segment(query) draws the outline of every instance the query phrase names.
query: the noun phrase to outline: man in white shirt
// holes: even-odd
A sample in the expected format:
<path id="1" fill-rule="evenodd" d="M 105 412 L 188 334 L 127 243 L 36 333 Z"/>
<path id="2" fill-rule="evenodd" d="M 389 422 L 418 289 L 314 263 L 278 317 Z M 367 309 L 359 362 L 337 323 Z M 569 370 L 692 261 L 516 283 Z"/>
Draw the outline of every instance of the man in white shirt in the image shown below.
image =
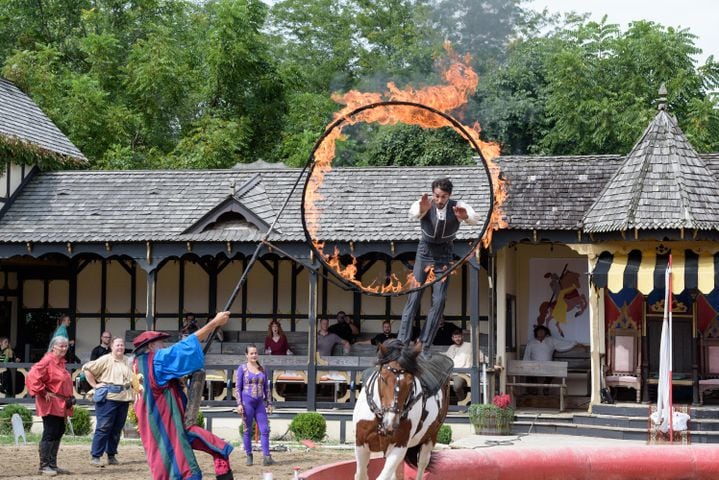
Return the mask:
<path id="1" fill-rule="evenodd" d="M 453 343 L 444 354 L 454 361 L 454 368 L 472 368 L 472 350 L 471 343 L 464 341 L 461 329 L 456 329 L 452 334 L 452 339 Z M 466 395 L 466 391 L 467 383 L 464 374 L 455 374 L 452 375 L 453 389 L 457 397 L 458 402 L 464 401 Z M 485 355 L 479 350 L 479 363 L 485 363 Z"/>
<path id="2" fill-rule="evenodd" d="M 542 325 L 538 325 L 534 327 L 534 338 L 528 342 L 524 353 L 523 360 L 542 361 L 552 361 L 554 352 L 556 351 L 563 352 L 568 351 L 576 346 L 579 342 L 553 338 L 548 328 Z M 528 381 L 532 383 L 552 383 L 553 378 L 549 377 L 529 377 Z M 529 394 L 536 393 L 536 389 L 531 388 Z M 547 387 L 543 390 L 545 395 L 548 393 Z"/>
<path id="3" fill-rule="evenodd" d="M 563 352 L 569 351 L 576 346 L 579 342 L 553 338 L 548 328 L 542 325 L 538 325 L 534 327 L 534 338 L 528 342 L 524 354 L 523 360 L 544 361 L 552 361 L 554 352 L 556 351 Z"/>
<path id="4" fill-rule="evenodd" d="M 466 203 L 450 199 L 453 188 L 450 178 L 441 178 L 432 182 L 432 199 L 425 192 L 419 200 L 414 202 L 409 211 L 410 219 L 420 220 L 421 226 L 421 237 L 416 254 L 413 273 L 418 285 L 424 284 L 430 268 L 438 276 L 448 269 L 453 259 L 453 241 L 462 221 L 472 225 L 478 224 L 480 220 L 479 215 Z M 422 358 L 429 358 L 431 346 L 439 325 L 439 320 L 443 313 L 449 281 L 448 276 L 432 286 L 432 305 L 418 339 L 423 345 Z M 413 323 L 419 314 L 423 289 L 409 294 L 402 316 L 398 339 L 405 343 L 409 342 Z"/>

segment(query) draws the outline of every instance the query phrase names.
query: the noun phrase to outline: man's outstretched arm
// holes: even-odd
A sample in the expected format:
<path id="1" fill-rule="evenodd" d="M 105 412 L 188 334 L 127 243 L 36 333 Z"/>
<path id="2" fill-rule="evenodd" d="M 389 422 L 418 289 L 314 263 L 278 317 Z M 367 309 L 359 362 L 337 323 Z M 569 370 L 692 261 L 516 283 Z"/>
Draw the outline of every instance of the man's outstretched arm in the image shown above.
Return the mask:
<path id="1" fill-rule="evenodd" d="M 215 329 L 224 325 L 228 323 L 230 316 L 229 310 L 224 312 L 219 312 L 212 320 L 202 327 L 195 332 L 194 334 L 200 342 L 204 342 Z"/>

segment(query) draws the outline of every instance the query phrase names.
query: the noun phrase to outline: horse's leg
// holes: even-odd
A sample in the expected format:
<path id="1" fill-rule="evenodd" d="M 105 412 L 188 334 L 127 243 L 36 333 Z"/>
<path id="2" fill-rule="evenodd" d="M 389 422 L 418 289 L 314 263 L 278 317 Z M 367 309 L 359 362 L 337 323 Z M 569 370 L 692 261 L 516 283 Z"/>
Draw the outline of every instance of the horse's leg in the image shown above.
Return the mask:
<path id="1" fill-rule="evenodd" d="M 434 445 L 430 440 L 421 446 L 420 451 L 418 456 L 417 467 L 417 472 L 416 477 L 418 480 L 422 479 L 422 477 L 426 468 L 429 463 Z"/>
<path id="2" fill-rule="evenodd" d="M 376 480 L 395 480 L 396 478 L 395 474 L 397 469 L 403 462 L 407 451 L 406 447 L 401 448 L 397 447 L 389 447 L 385 455 L 385 465 Z"/>
<path id="3" fill-rule="evenodd" d="M 362 445 L 355 446 L 356 465 L 356 469 L 355 480 L 368 480 L 368 465 L 370 458 L 370 450 L 366 444 Z"/>

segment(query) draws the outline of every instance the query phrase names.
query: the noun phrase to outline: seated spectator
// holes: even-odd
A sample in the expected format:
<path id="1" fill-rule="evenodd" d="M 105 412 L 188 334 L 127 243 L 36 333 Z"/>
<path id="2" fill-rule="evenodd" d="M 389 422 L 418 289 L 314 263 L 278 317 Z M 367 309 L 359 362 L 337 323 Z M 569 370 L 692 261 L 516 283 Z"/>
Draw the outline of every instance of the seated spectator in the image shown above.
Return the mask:
<path id="1" fill-rule="evenodd" d="M 101 334 L 100 344 L 95 347 L 91 352 L 90 359 L 91 361 L 95 360 L 104 355 L 110 353 L 111 349 L 110 344 L 112 337 L 111 332 L 106 331 Z"/>
<path id="2" fill-rule="evenodd" d="M 15 355 L 7 337 L 0 337 L 0 363 L 7 362 L 21 362 L 20 358 L 15 356 Z"/>
<path id="3" fill-rule="evenodd" d="M 557 339 L 551 336 L 551 331 L 546 327 L 542 325 L 536 325 L 533 330 L 534 338 L 528 342 L 524 353 L 523 360 L 542 361 L 552 361 L 553 355 L 555 351 L 564 352 L 568 351 L 578 345 L 578 342 L 569 340 Z"/>
<path id="4" fill-rule="evenodd" d="M 344 311 L 339 311 L 337 314 L 337 323 L 329 327 L 329 332 L 335 334 L 344 340 L 345 340 L 353 344 L 360 332 L 359 328 L 349 318 Z"/>
<path id="5" fill-rule="evenodd" d="M 437 332 L 433 341 L 433 345 L 446 345 L 448 346 L 453 344 L 452 338 L 453 332 L 460 328 L 452 323 L 446 322 L 443 314 L 440 318 L 439 325 Z"/>
<path id="6" fill-rule="evenodd" d="M 180 330 L 180 335 L 187 336 L 195 332 L 199 329 L 195 315 L 192 313 L 187 313 L 183 321 L 183 324 Z"/>
<path id="7" fill-rule="evenodd" d="M 292 355 L 292 352 L 289 348 L 287 337 L 283 331 L 281 324 L 277 320 L 273 320 L 269 323 L 268 332 L 264 344 L 264 351 L 266 355 Z"/>
<path id="8" fill-rule="evenodd" d="M 16 362 L 21 362 L 20 358 L 16 357 L 10 345 L 8 337 L 0 337 L 0 366 L 1 368 L 3 363 Z M 15 394 L 13 386 L 12 377 L 14 369 L 5 369 L 0 375 L 0 392 L 8 394 Z"/>
<path id="9" fill-rule="evenodd" d="M 452 338 L 453 343 L 448 349 L 445 355 L 452 359 L 454 364 L 454 368 L 472 368 L 472 348 L 470 342 L 464 342 L 462 330 L 457 328 L 453 331 Z M 466 391 L 467 383 L 465 378 L 460 374 L 452 374 L 452 381 L 453 389 L 457 397 L 458 402 L 463 401 L 466 397 Z M 484 353 L 479 350 L 479 363 L 485 363 L 485 358 Z"/>
<path id="10" fill-rule="evenodd" d="M 355 342 L 358 344 L 370 344 L 377 346 L 381 345 L 385 340 L 397 338 L 397 335 L 391 332 L 391 322 L 388 320 L 384 320 L 382 324 L 383 332 L 376 335 L 371 339 Z"/>
<path id="11" fill-rule="evenodd" d="M 332 356 L 332 351 L 335 345 L 341 344 L 345 354 L 348 354 L 350 350 L 350 345 L 348 341 L 341 338 L 337 335 L 329 331 L 329 320 L 326 318 L 321 318 L 319 322 L 319 327 L 317 335 L 317 346 L 316 348 L 322 358 L 323 357 Z"/>
<path id="12" fill-rule="evenodd" d="M 556 351 L 563 352 L 568 351 L 578 345 L 578 342 L 552 338 L 550 329 L 542 325 L 536 325 L 533 330 L 534 338 L 529 341 L 526 346 L 523 358 L 526 361 L 552 361 L 554 352 Z M 533 383 L 543 383 L 547 384 L 552 383 L 554 379 L 551 377 L 527 377 L 528 382 Z M 537 389 L 531 388 L 527 392 L 533 395 L 537 393 Z M 543 392 L 544 396 L 548 394 L 548 389 L 544 387 Z"/>

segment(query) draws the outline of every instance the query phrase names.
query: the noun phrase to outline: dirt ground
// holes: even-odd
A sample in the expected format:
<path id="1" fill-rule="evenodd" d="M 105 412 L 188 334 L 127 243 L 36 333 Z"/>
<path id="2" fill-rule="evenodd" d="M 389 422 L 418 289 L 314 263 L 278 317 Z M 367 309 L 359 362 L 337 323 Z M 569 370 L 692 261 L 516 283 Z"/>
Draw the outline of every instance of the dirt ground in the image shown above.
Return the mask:
<path id="1" fill-rule="evenodd" d="M 121 464 L 117 466 L 94 467 L 90 465 L 89 445 L 61 444 L 58 460 L 59 466 L 72 472 L 68 475 L 59 475 L 54 478 L 65 480 L 80 479 L 87 480 L 96 479 L 101 480 L 128 479 L 151 479 L 150 474 L 142 447 L 138 445 L 121 445 L 117 457 Z M 245 466 L 245 454 L 241 447 L 235 447 L 230 459 L 235 478 L 245 480 L 263 480 L 263 472 L 273 472 L 273 480 L 283 480 L 292 479 L 294 474 L 293 467 L 299 466 L 301 473 L 316 466 L 354 459 L 354 450 L 338 450 L 318 447 L 310 451 L 302 447 L 286 452 L 272 452 L 276 464 L 270 467 L 261 467 L 262 453 L 257 451 L 254 455 L 256 465 L 251 467 Z M 36 443 L 17 446 L 0 445 L 0 479 L 37 479 L 50 477 L 38 475 L 38 452 Z M 212 461 L 209 455 L 198 452 L 197 457 L 203 472 L 204 478 L 215 479 Z"/>

